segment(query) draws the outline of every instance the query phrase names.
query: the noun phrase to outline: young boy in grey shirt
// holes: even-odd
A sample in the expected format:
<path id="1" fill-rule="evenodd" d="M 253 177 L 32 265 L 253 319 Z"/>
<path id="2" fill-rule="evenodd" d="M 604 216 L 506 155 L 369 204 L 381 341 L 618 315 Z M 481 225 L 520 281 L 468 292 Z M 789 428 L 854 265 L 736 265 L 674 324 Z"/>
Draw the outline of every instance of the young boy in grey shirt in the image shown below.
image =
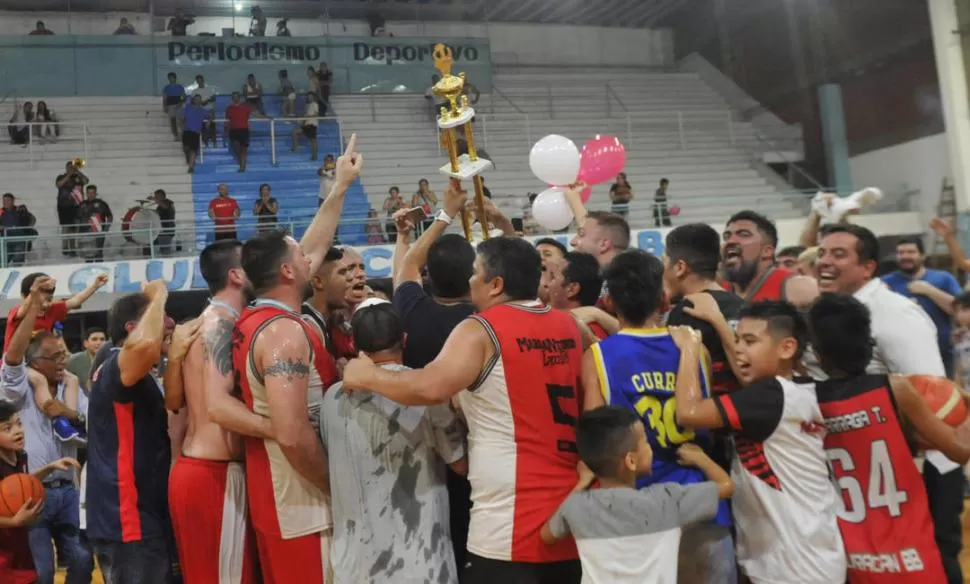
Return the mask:
<path id="1" fill-rule="evenodd" d="M 580 478 L 576 488 L 542 529 L 542 540 L 551 544 L 572 534 L 576 539 L 584 574 L 584 582 L 610 584 L 636 583 L 678 584 L 678 555 L 682 527 L 712 519 L 717 511 L 719 500 L 729 498 L 735 489 L 732 479 L 697 446 L 689 444 L 680 447 L 678 454 L 682 463 L 700 468 L 711 481 L 687 486 L 671 483 L 660 483 L 637 491 L 635 487 L 637 476 L 650 471 L 652 455 L 642 424 L 633 412 L 616 406 L 603 406 L 582 414 L 577 425 L 577 445 L 581 459 Z M 599 489 L 586 490 L 595 478 L 599 480 Z"/>

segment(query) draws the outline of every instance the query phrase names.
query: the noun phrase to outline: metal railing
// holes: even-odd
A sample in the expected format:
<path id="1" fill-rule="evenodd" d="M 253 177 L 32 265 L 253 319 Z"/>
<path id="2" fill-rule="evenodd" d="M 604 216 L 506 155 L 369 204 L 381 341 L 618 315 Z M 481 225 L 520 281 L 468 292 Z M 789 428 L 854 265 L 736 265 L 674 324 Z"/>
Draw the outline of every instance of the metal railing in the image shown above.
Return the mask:
<path id="1" fill-rule="evenodd" d="M 24 146 L 28 154 L 29 162 L 32 168 L 42 152 L 40 145 L 81 141 L 82 145 L 81 157 L 86 159 L 90 156 L 89 145 L 89 120 L 81 121 L 23 122 L 7 122 L 11 126 L 28 126 L 30 129 L 28 141 Z M 54 126 L 61 128 L 70 127 L 81 127 L 81 137 L 71 134 L 64 134 L 57 136 L 57 131 L 55 127 L 55 138 L 45 143 L 46 138 L 37 134 L 38 128 Z"/>
<path id="2" fill-rule="evenodd" d="M 302 130 L 302 121 L 317 120 L 319 130 L 319 122 L 332 121 L 336 122 L 338 129 L 339 148 L 342 149 L 344 142 L 343 122 L 337 117 L 260 117 L 252 117 L 249 123 L 269 123 L 270 155 L 272 166 L 278 166 L 277 153 L 277 138 L 280 134 L 277 130 L 278 125 L 292 126 L 284 136 L 288 139 L 294 132 Z M 212 120 L 217 124 L 224 124 L 222 133 L 216 131 L 217 142 L 221 137 L 224 148 L 230 145 L 228 121 L 222 117 Z M 203 143 L 199 150 L 199 162 L 205 163 L 205 148 Z M 336 157 L 340 152 L 332 152 Z"/>
<path id="3" fill-rule="evenodd" d="M 10 230 L 18 234 L 33 228 L 37 233 L 0 236 L 0 268 L 28 265 L 46 265 L 79 261 L 93 262 L 172 257 L 179 253 L 198 253 L 202 247 L 212 241 L 217 232 L 229 230 L 242 236 L 266 229 L 284 229 L 292 233 L 302 233 L 313 220 L 313 213 L 307 209 L 307 215 L 302 217 L 278 217 L 276 223 L 260 223 L 257 219 L 239 218 L 232 227 L 218 226 L 212 220 L 196 221 L 193 225 L 170 228 L 154 227 L 127 230 L 117 229 L 100 232 L 91 232 L 87 224 L 76 225 L 85 232 L 59 233 L 60 225 L 35 225 L 29 228 L 14 228 Z M 386 240 L 385 219 L 350 219 L 342 218 L 337 238 L 346 227 L 363 225 L 365 229 L 372 224 L 380 226 L 381 237 Z M 74 257 L 64 254 L 65 241 L 73 241 Z"/>

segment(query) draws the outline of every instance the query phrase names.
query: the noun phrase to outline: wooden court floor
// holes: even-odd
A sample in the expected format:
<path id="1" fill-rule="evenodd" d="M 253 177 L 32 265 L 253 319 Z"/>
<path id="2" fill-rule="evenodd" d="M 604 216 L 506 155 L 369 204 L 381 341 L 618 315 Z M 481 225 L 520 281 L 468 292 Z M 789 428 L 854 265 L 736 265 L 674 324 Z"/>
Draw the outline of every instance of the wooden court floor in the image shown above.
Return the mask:
<path id="1" fill-rule="evenodd" d="M 961 562 L 965 576 L 964 581 L 970 583 L 970 544 L 970 515 L 970 509 L 968 509 L 963 516 L 963 535 L 964 547 L 961 556 Z M 96 570 L 92 583 L 95 584 L 104 584 L 100 572 Z M 60 571 L 55 580 L 55 584 L 64 584 L 65 580 L 65 575 L 63 571 Z M 967 507 L 970 508 L 970 500 L 967 501 Z"/>

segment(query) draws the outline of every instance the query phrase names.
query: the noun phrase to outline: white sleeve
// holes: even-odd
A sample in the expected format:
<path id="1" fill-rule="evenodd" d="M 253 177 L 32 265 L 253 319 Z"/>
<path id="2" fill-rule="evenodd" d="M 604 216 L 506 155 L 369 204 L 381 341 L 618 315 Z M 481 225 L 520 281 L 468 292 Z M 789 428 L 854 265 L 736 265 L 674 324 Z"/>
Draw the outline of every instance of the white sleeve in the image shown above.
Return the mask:
<path id="1" fill-rule="evenodd" d="M 87 418 L 88 414 L 88 410 L 89 404 L 88 398 L 83 389 L 79 387 L 78 390 L 78 412 Z"/>
<path id="2" fill-rule="evenodd" d="M 15 365 L 10 364 L 4 358 L 0 366 L 0 401 L 11 403 L 19 408 L 30 391 L 27 374 L 27 368 L 25 362 Z"/>
<path id="3" fill-rule="evenodd" d="M 915 303 L 908 301 L 895 303 L 892 308 L 892 315 L 884 318 L 874 318 L 872 332 L 877 351 L 890 373 L 896 373 L 904 375 L 927 375 L 942 376 L 946 375 L 937 340 L 937 331 L 935 325 L 922 308 Z"/>

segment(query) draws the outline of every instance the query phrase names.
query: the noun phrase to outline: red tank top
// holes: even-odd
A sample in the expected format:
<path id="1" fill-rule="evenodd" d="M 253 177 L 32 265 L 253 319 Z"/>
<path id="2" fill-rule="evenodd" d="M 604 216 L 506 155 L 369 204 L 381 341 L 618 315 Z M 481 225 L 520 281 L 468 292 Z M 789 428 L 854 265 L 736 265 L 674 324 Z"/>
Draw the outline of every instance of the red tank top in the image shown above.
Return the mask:
<path id="1" fill-rule="evenodd" d="M 469 538 L 469 551 L 489 557 L 526 562 L 545 562 L 575 559 L 578 553 L 572 539 L 549 547 L 541 541 L 539 533 L 542 526 L 571 492 L 577 479 L 576 421 L 580 412 L 582 345 L 579 327 L 569 313 L 545 307 L 505 304 L 492 307 L 473 317 L 484 324 L 499 351 L 495 363 L 481 379 L 481 383 L 463 395 L 462 403 L 470 428 L 469 442 L 477 446 L 469 459 L 514 470 L 514 474 L 490 472 L 487 467 L 471 471 L 473 501 L 488 508 L 482 511 L 473 510 Z M 506 524 L 509 532 L 495 532 L 496 524 Z M 497 507 L 496 501 L 509 502 Z"/>
<path id="2" fill-rule="evenodd" d="M 844 508 L 838 519 L 848 561 L 848 584 L 889 584 L 947 582 L 936 541 L 923 480 L 913 460 L 901 426 L 887 376 L 864 375 L 848 379 L 830 380 L 817 384 L 817 398 L 828 430 L 824 442 L 832 471 L 842 495 Z"/>
<path id="3" fill-rule="evenodd" d="M 287 538 L 296 533 L 308 533 L 325 527 L 323 518 L 313 518 L 317 503 L 323 504 L 322 494 L 307 486 L 306 482 L 294 476 L 296 472 L 274 452 L 279 449 L 273 441 L 255 437 L 244 437 L 247 472 L 246 473 L 250 514 L 255 528 L 260 532 Z M 250 366 L 250 357 L 255 338 L 261 330 L 277 319 L 290 319 L 300 324 L 312 348 L 314 369 L 321 380 L 324 391 L 338 380 L 336 365 L 320 338 L 298 314 L 272 305 L 259 305 L 245 309 L 236 323 L 233 336 L 232 355 L 236 379 L 236 390 L 251 411 L 268 417 L 268 402 L 263 381 L 258 375 L 255 365 Z M 291 520 L 287 514 L 280 514 L 277 508 L 283 506 L 296 507 L 307 504 L 315 510 L 296 520 Z M 309 395 L 308 410 L 312 423 L 317 423 L 322 395 Z"/>
<path id="4" fill-rule="evenodd" d="M 780 268 L 772 267 L 755 283 L 752 289 L 744 298 L 745 302 L 756 302 L 770 300 L 784 300 L 784 285 L 787 280 L 792 274 L 787 270 Z M 723 282 L 722 287 L 727 291 L 736 293 L 732 283 L 728 282 Z"/>

